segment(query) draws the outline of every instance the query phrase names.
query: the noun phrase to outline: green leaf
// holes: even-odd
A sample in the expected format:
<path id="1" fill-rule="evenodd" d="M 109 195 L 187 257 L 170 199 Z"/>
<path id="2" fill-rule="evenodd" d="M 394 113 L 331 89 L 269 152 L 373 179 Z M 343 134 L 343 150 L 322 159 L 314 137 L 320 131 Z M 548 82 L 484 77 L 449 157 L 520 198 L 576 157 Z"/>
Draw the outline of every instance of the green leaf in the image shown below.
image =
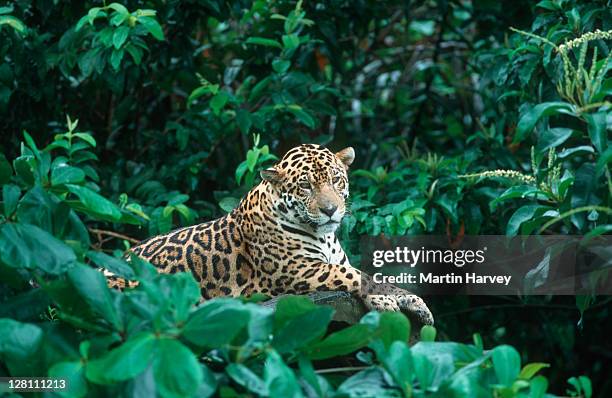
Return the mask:
<path id="1" fill-rule="evenodd" d="M 421 352 L 416 352 L 412 350 L 413 369 L 417 379 L 420 383 L 421 389 L 426 390 L 430 388 L 435 389 L 443 382 L 447 380 L 455 370 L 452 354 L 444 351 L 425 354 Z M 428 343 L 431 344 L 441 344 L 439 343 Z"/>
<path id="2" fill-rule="evenodd" d="M 153 372 L 155 383 L 159 393 L 163 397 L 179 397 L 194 396 L 202 383 L 203 379 L 203 374 L 197 359 L 193 353 L 186 347 L 174 339 L 166 338 L 158 339 L 155 355 L 153 358 Z"/>
<path id="3" fill-rule="evenodd" d="M 244 365 L 236 363 L 230 363 L 225 369 L 225 371 L 230 378 L 246 389 L 260 396 L 268 396 L 269 394 L 267 386 L 262 379 L 247 367 Z"/>
<path id="4" fill-rule="evenodd" d="M 10 164 L 3 153 L 0 153 L 0 186 L 9 182 L 13 173 L 12 169 Z"/>
<path id="5" fill-rule="evenodd" d="M 316 309 L 318 307 L 308 298 L 303 296 L 291 295 L 284 296 L 278 300 L 274 315 L 274 329 L 279 330 L 288 322 L 293 319 Z"/>
<path id="6" fill-rule="evenodd" d="M 112 41 L 115 48 L 115 49 L 119 49 L 125 42 L 129 34 L 130 30 L 130 28 L 126 26 L 121 26 L 114 31 Z"/>
<path id="7" fill-rule="evenodd" d="M 158 40 L 164 40 L 164 35 L 163 30 L 160 24 L 152 17 L 138 17 L 139 23 L 143 25 L 152 36 Z"/>
<path id="8" fill-rule="evenodd" d="M 226 91 L 222 90 L 221 90 L 212 98 L 210 102 L 210 106 L 213 111 L 214 115 L 219 115 L 221 110 L 222 110 L 228 101 L 229 99 L 229 95 Z"/>
<path id="9" fill-rule="evenodd" d="M 381 359 L 384 366 L 392 376 L 396 383 L 403 391 L 405 396 L 410 396 L 413 370 L 412 358 L 410 350 L 407 344 L 401 341 L 395 341 L 390 347 L 386 355 Z"/>
<path id="10" fill-rule="evenodd" d="M 289 34 L 287 35 L 283 35 L 282 38 L 283 46 L 285 50 L 291 52 L 295 50 L 299 46 L 300 42 L 300 40 L 297 34 Z"/>
<path id="11" fill-rule="evenodd" d="M 63 273 L 75 263 L 76 257 L 72 249 L 49 233 L 33 225 L 23 224 L 15 224 L 12 223 L 0 225 L 0 262 L 14 268 L 39 269 L 47 273 L 57 275 Z"/>
<path id="12" fill-rule="evenodd" d="M 308 344 L 324 335 L 328 325 L 332 318 L 334 312 L 332 308 L 328 307 L 317 307 L 312 310 L 294 317 L 284 324 L 282 328 L 276 331 L 273 339 L 272 344 L 280 354 L 291 352 Z"/>
<path id="13" fill-rule="evenodd" d="M 21 178 L 25 183 L 29 185 L 33 185 L 35 180 L 34 171 L 34 165 L 37 163 L 33 156 L 29 155 L 17 157 L 13 162 L 13 167 L 17 176 Z"/>
<path id="14" fill-rule="evenodd" d="M 224 197 L 219 203 L 219 207 L 227 213 L 231 212 L 233 209 L 237 207 L 240 201 L 240 199 L 232 197 Z"/>
<path id="15" fill-rule="evenodd" d="M 268 352 L 264 368 L 264 378 L 270 397 L 297 398 L 303 397 L 300 387 L 294 372 L 285 364 L 279 354 L 273 350 Z"/>
<path id="16" fill-rule="evenodd" d="M 251 119 L 249 111 L 245 109 L 239 109 L 236 113 L 236 121 L 238 125 L 238 126 L 243 134 L 248 134 L 249 130 L 252 125 L 252 119 Z"/>
<path id="17" fill-rule="evenodd" d="M 436 328 L 430 325 L 424 325 L 421 329 L 420 333 L 420 337 L 421 341 L 426 342 L 433 342 L 435 341 L 436 333 Z"/>
<path id="18" fill-rule="evenodd" d="M 252 44 L 266 46 L 274 47 L 278 48 L 282 48 L 281 44 L 277 41 L 272 39 L 268 39 L 260 37 L 250 37 L 244 42 L 247 44 Z"/>
<path id="19" fill-rule="evenodd" d="M 90 250 L 86 254 L 88 258 L 92 261 L 99 267 L 104 268 L 116 275 L 128 279 L 133 279 L 135 275 L 132 269 L 125 260 L 111 256 L 102 252 Z"/>
<path id="20" fill-rule="evenodd" d="M 55 186 L 63 184 L 77 184 L 85 181 L 85 173 L 79 168 L 65 165 L 61 165 L 52 169 L 51 178 L 51 184 Z"/>
<path id="21" fill-rule="evenodd" d="M 286 72 L 289 68 L 291 64 L 290 61 L 280 59 L 276 59 L 272 62 L 272 66 L 275 72 L 282 74 Z"/>
<path id="22" fill-rule="evenodd" d="M 247 167 L 249 171 L 253 172 L 260 154 L 260 151 L 256 149 L 250 149 L 247 153 L 246 157 L 246 161 Z"/>
<path id="23" fill-rule="evenodd" d="M 57 394 L 63 397 L 82 397 L 86 396 L 88 388 L 82 361 L 74 361 L 72 362 L 60 362 L 53 365 L 49 370 L 49 377 L 56 378 L 61 378 L 66 380 L 69 387 L 67 391 L 58 391 Z"/>
<path id="24" fill-rule="evenodd" d="M 321 341 L 311 345 L 308 349 L 308 358 L 316 360 L 330 358 L 351 353 L 365 346 L 371 341 L 373 333 L 368 325 L 360 324 L 356 324 L 331 334 Z"/>
<path id="25" fill-rule="evenodd" d="M 113 49 L 111 54 L 110 61 L 111 65 L 115 71 L 118 71 L 122 60 L 124 56 L 125 52 L 123 49 L 118 50 L 114 49 Z"/>
<path id="26" fill-rule="evenodd" d="M 558 113 L 572 114 L 574 110 L 574 106 L 568 103 L 562 102 L 545 102 L 537 105 L 531 108 L 521 116 L 517 126 L 516 135 L 514 136 L 513 143 L 517 143 L 523 141 L 532 131 L 539 120 L 543 117 L 549 116 Z"/>
<path id="27" fill-rule="evenodd" d="M 538 152 L 542 153 L 546 152 L 550 148 L 557 147 L 562 144 L 570 138 L 574 130 L 567 128 L 549 128 L 540 135 L 538 139 Z"/>
<path id="28" fill-rule="evenodd" d="M 13 16 L 7 15 L 4 15 L 0 16 L 0 28 L 2 25 L 6 25 L 10 26 L 18 32 L 20 33 L 24 33 L 26 31 L 26 27 L 21 20 Z"/>
<path id="29" fill-rule="evenodd" d="M 530 381 L 529 392 L 529 398 L 544 398 L 548 387 L 548 383 L 547 379 L 543 376 L 537 376 Z"/>
<path id="30" fill-rule="evenodd" d="M 611 163 L 612 165 L 612 146 L 610 146 L 602 153 L 597 161 L 595 171 L 595 178 L 597 179 L 604 171 Z"/>
<path id="31" fill-rule="evenodd" d="M 315 119 L 306 111 L 300 107 L 296 105 L 288 106 L 288 110 L 295 115 L 300 122 L 305 125 L 311 129 L 314 129 L 316 124 Z"/>
<path id="32" fill-rule="evenodd" d="M 129 53 L 133 60 L 136 65 L 140 65 L 142 59 L 143 51 L 138 47 L 132 44 L 128 44 L 125 48 L 125 50 Z"/>
<path id="33" fill-rule="evenodd" d="M 520 365 L 521 363 L 520 356 L 516 350 L 512 347 L 507 345 L 502 345 L 494 348 L 492 351 L 492 359 L 495 373 L 500 384 L 507 386 L 511 386 L 517 378 L 520 372 Z"/>
<path id="34" fill-rule="evenodd" d="M 604 111 L 592 114 L 585 114 L 584 116 L 587 122 L 588 132 L 590 138 L 593 145 L 599 153 L 603 153 L 607 148 L 607 144 L 608 138 L 607 133 L 607 124 L 606 119 L 608 112 L 602 112 Z"/>
<path id="35" fill-rule="evenodd" d="M 100 358 L 89 361 L 86 370 L 86 375 L 87 379 L 97 384 L 112 384 L 131 379 L 145 370 L 149 365 L 155 353 L 156 340 L 154 335 L 150 333 L 143 333 L 128 340 L 120 346 L 107 353 Z"/>
<path id="36" fill-rule="evenodd" d="M 68 277 L 72 284 L 77 294 L 81 296 L 84 302 L 111 324 L 118 330 L 122 328 L 122 323 L 113 303 L 113 298 L 103 273 L 88 266 L 80 264 L 78 264 L 68 272 Z"/>
<path id="37" fill-rule="evenodd" d="M 230 343 L 245 327 L 248 323 L 249 319 L 249 312 L 242 304 L 230 299 L 221 298 L 212 300 L 207 302 L 191 314 L 182 331 L 182 336 L 191 343 L 197 346 L 203 347 L 216 348 Z"/>
<path id="38" fill-rule="evenodd" d="M 85 211 L 96 216 L 101 219 L 111 221 L 118 221 L 121 217 L 121 212 L 119 208 L 107 199 L 86 187 L 70 184 L 66 184 L 67 189 L 78 197 L 83 206 Z"/>
<path id="39" fill-rule="evenodd" d="M 12 184 L 8 184 L 3 186 L 3 199 L 4 215 L 8 218 L 14 213 L 17 208 L 18 201 L 21 195 L 21 191 L 18 186 Z"/>
<path id="40" fill-rule="evenodd" d="M 518 234 L 521 224 L 534 218 L 536 211 L 544 207 L 540 205 L 524 205 L 515 211 L 508 222 L 506 229 L 506 235 L 510 237 L 515 236 Z"/>
<path id="41" fill-rule="evenodd" d="M 534 377 L 537 372 L 544 368 L 550 367 L 550 365 L 546 363 L 529 363 L 524 366 L 518 376 L 520 379 L 529 380 Z"/>
<path id="42" fill-rule="evenodd" d="M 7 5 L 9 6 L 0 7 L 0 15 L 11 13 L 13 12 L 14 8 L 15 7 L 11 4 Z"/>
<path id="43" fill-rule="evenodd" d="M 119 3 L 114 2 L 110 4 L 109 3 L 108 8 L 115 10 L 118 14 L 122 15 L 129 16 L 129 12 L 125 6 Z"/>
<path id="44" fill-rule="evenodd" d="M 207 94 L 211 93 L 215 95 L 219 92 L 219 85 L 217 84 L 207 84 L 199 87 L 192 91 L 192 92 L 188 98 L 187 103 L 188 107 L 190 106 L 193 101 Z"/>
<path id="45" fill-rule="evenodd" d="M 12 360 L 19 360 L 26 361 L 30 357 L 36 353 L 42 341 L 43 333 L 39 327 L 31 324 L 23 323 L 10 319 L 0 319 L 0 335 L 3 337 L 0 340 L 0 353 Z"/>
<path id="46" fill-rule="evenodd" d="M 408 319 L 405 315 L 399 312 L 385 312 L 380 314 L 377 327 L 375 334 L 377 338 L 380 338 L 386 348 L 388 348 L 396 341 L 408 342 L 410 335 L 410 323 Z M 378 314 L 374 312 L 372 312 L 362 318 L 360 323 L 364 323 L 364 319 L 370 314 Z"/>

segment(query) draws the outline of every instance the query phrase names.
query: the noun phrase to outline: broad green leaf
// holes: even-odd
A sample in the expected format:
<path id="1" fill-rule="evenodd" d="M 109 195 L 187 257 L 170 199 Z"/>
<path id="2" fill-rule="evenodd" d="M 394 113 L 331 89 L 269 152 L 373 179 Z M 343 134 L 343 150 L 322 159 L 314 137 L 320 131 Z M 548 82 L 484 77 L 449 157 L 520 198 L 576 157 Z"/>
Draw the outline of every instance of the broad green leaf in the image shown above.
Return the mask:
<path id="1" fill-rule="evenodd" d="M 21 20 L 13 16 L 9 15 L 0 15 L 0 27 L 3 25 L 7 25 L 11 27 L 20 33 L 24 33 L 26 31 L 26 27 Z"/>
<path id="2" fill-rule="evenodd" d="M 420 333 L 420 337 L 421 341 L 426 342 L 433 342 L 435 341 L 436 333 L 436 328 L 430 325 L 424 325 L 421 329 Z"/>
<path id="3" fill-rule="evenodd" d="M 533 218 L 538 210 L 544 207 L 540 205 L 524 205 L 515 211 L 508 222 L 506 229 L 506 235 L 510 237 L 515 236 L 518 234 L 521 224 Z"/>
<path id="4" fill-rule="evenodd" d="M 88 388 L 86 378 L 85 380 L 84 366 L 81 361 L 74 361 L 70 362 L 58 362 L 49 369 L 49 377 L 65 379 L 69 388 L 65 391 L 58 391 L 57 394 L 62 397 L 82 397 L 86 396 Z"/>
<path id="5" fill-rule="evenodd" d="M 517 143 L 523 141 L 532 131 L 536 124 L 541 118 L 558 113 L 572 114 L 574 108 L 571 104 L 564 102 L 547 102 L 536 105 L 523 114 L 521 116 L 517 126 L 516 134 L 512 142 Z"/>
<path id="6" fill-rule="evenodd" d="M 249 391 L 261 396 L 268 396 L 269 394 L 268 389 L 264 381 L 256 374 L 244 365 L 236 363 L 230 363 L 225 369 L 225 371 L 230 378 Z"/>
<path id="7" fill-rule="evenodd" d="M 33 225 L 8 223 L 0 225 L 0 261 L 10 267 L 30 269 L 38 269 L 44 272 L 57 275 L 63 273 L 75 263 L 76 257 L 72 249 L 49 233 Z"/>
<path id="8" fill-rule="evenodd" d="M 111 65 L 115 71 L 118 71 L 122 60 L 125 54 L 125 53 L 124 49 L 113 49 L 111 54 L 110 61 Z"/>
<path id="9" fill-rule="evenodd" d="M 272 350 L 268 352 L 264 367 L 264 381 L 271 397 L 295 398 L 299 398 L 303 397 L 300 386 L 293 370 L 286 365 L 278 353 Z"/>
<path id="10" fill-rule="evenodd" d="M 121 26 L 115 30 L 113 36 L 112 42 L 115 49 L 119 49 L 125 42 L 129 34 L 130 30 L 130 28 L 126 26 Z"/>
<path id="11" fill-rule="evenodd" d="M 252 124 L 252 119 L 251 119 L 249 111 L 248 111 L 244 109 L 239 109 L 236 113 L 236 121 L 238 125 L 238 126 L 243 134 L 248 134 L 249 131 Z"/>
<path id="12" fill-rule="evenodd" d="M 192 92 L 188 98 L 187 103 L 188 107 L 190 106 L 193 101 L 209 93 L 215 95 L 219 92 L 219 85 L 217 84 L 207 84 L 199 87 L 192 91 Z"/>
<path id="13" fill-rule="evenodd" d="M 64 165 L 52 168 L 51 179 L 51 184 L 55 186 L 63 184 L 77 184 L 85 181 L 85 174 L 80 168 Z"/>
<path id="14" fill-rule="evenodd" d="M 250 37 L 244 42 L 247 44 L 254 44 L 258 45 L 274 47 L 278 48 L 282 48 L 281 44 L 277 41 L 272 39 L 268 39 L 260 37 Z"/>
<path id="15" fill-rule="evenodd" d="M 518 378 L 528 380 L 533 378 L 537 372 L 544 368 L 550 367 L 550 365 L 546 363 L 541 363 L 537 362 L 539 363 L 531 363 L 527 364 L 522 368 Z"/>
<path id="16" fill-rule="evenodd" d="M 5 318 L 0 318 L 0 335 L 3 337 L 0 340 L 0 353 L 6 358 L 13 360 L 27 361 L 33 355 L 38 351 L 43 337 L 43 332 L 38 326 L 30 324 L 18 322 L 14 320 Z"/>
<path id="17" fill-rule="evenodd" d="M 154 357 L 157 340 L 153 334 L 149 333 L 143 333 L 129 339 L 118 347 L 105 354 L 101 357 L 96 359 L 90 360 L 86 368 L 86 375 L 87 379 L 97 384 L 112 384 L 131 379 L 145 370 L 149 365 Z"/>
<path id="18" fill-rule="evenodd" d="M 304 296 L 292 295 L 284 296 L 278 300 L 274 315 L 274 329 L 279 330 L 290 320 L 314 310 L 318 307 L 308 298 Z"/>
<path id="19" fill-rule="evenodd" d="M 547 379 L 543 376 L 537 376 L 530 381 L 529 392 L 529 398 L 544 398 L 548 387 L 548 383 Z"/>
<path id="20" fill-rule="evenodd" d="M 18 186 L 11 184 L 7 184 L 2 187 L 2 195 L 4 211 L 4 215 L 8 218 L 14 213 L 17 208 L 18 201 L 21 195 L 21 191 Z"/>
<path id="21" fill-rule="evenodd" d="M 276 331 L 272 343 L 274 347 L 280 353 L 289 353 L 308 344 L 322 336 L 325 332 L 334 312 L 332 308 L 328 307 L 318 307 L 310 311 L 299 315 L 287 321 L 281 329 Z"/>
<path id="22" fill-rule="evenodd" d="M 197 359 L 193 353 L 186 347 L 182 344 L 174 339 L 166 338 L 162 338 L 157 341 L 155 353 L 153 360 L 153 373 L 155 381 L 159 394 L 163 397 L 179 397 L 194 396 L 198 390 L 203 380 L 203 374 Z"/>
<path id="23" fill-rule="evenodd" d="M 81 186 L 70 184 L 66 184 L 67 189 L 78 197 L 83 205 L 86 211 L 95 215 L 104 220 L 113 221 L 118 221 L 121 217 L 121 211 L 117 206 L 102 196 L 88 188 Z"/>
<path id="24" fill-rule="evenodd" d="M 550 148 L 554 148 L 559 146 L 569 139 L 574 131 L 569 128 L 549 128 L 540 134 L 538 138 L 538 151 L 542 153 L 546 152 Z"/>
<path id="25" fill-rule="evenodd" d="M 448 379 L 455 370 L 452 354 L 447 352 L 431 353 L 427 353 L 415 352 L 413 349 L 412 354 L 413 368 L 417 379 L 420 383 L 421 389 L 426 390 L 430 388 L 435 389 L 442 383 Z M 439 344 L 437 343 L 429 343 L 432 344 Z"/>
<path id="26" fill-rule="evenodd" d="M 240 199 L 232 197 L 224 197 L 219 203 L 219 207 L 227 213 L 231 212 L 234 208 L 236 208 L 240 201 Z"/>
<path id="27" fill-rule="evenodd" d="M 387 370 L 392 376 L 397 384 L 402 390 L 405 396 L 410 396 L 413 370 L 412 358 L 410 350 L 406 342 L 400 341 L 394 341 L 391 345 L 388 351 L 382 360 L 383 364 Z"/>
<path id="28" fill-rule="evenodd" d="M 214 115 L 219 115 L 221 111 L 225 106 L 230 98 L 229 94 L 226 91 L 222 90 L 215 95 L 213 97 L 210 102 L 210 106 L 213 111 Z"/>
<path id="29" fill-rule="evenodd" d="M 324 359 L 351 353 L 365 346 L 371 341 L 373 334 L 369 326 L 362 324 L 356 324 L 329 335 L 321 341 L 309 346 L 307 352 L 309 358 L 317 360 Z"/>
<path id="30" fill-rule="evenodd" d="M 291 106 L 287 109 L 292 113 L 293 113 L 300 122 L 305 125 L 311 129 L 314 129 L 316 124 L 315 119 L 306 111 L 300 107 Z"/>
<path id="31" fill-rule="evenodd" d="M 232 300 L 226 299 L 216 299 L 207 302 L 191 314 L 182 331 L 182 336 L 191 343 L 197 346 L 203 347 L 216 348 L 229 343 L 245 328 L 249 321 L 249 312 L 242 304 Z"/>
<path id="32" fill-rule="evenodd" d="M 246 157 L 246 161 L 247 167 L 249 171 L 253 172 L 260 154 L 260 151 L 255 149 L 250 149 L 247 153 Z"/>
<path id="33" fill-rule="evenodd" d="M 164 40 L 164 35 L 163 30 L 160 24 L 152 17 L 139 17 L 138 20 L 140 24 L 142 24 L 153 37 L 158 40 Z"/>
<path id="34" fill-rule="evenodd" d="M 291 64 L 290 61 L 279 59 L 277 59 L 272 62 L 272 66 L 275 72 L 282 74 L 286 72 L 289 68 Z"/>
<path id="35" fill-rule="evenodd" d="M 597 178 L 601 175 L 602 175 L 605 169 L 611 167 L 608 165 L 612 164 L 612 146 L 610 146 L 602 153 L 597 161 L 596 165 L 595 174 L 595 178 Z"/>
<path id="36" fill-rule="evenodd" d="M 521 361 L 520 356 L 517 351 L 513 347 L 506 345 L 502 345 L 494 348 L 492 351 L 492 359 L 495 373 L 500 384 L 510 387 L 519 375 L 521 369 L 520 368 Z"/>
<path id="37" fill-rule="evenodd" d="M 115 10 L 118 14 L 125 15 L 129 15 L 129 12 L 125 6 L 119 3 L 114 2 L 110 4 L 109 3 L 108 8 Z"/>
<path id="38" fill-rule="evenodd" d="M 85 265 L 79 264 L 68 271 L 68 277 L 72 284 L 75 290 L 92 309 L 117 329 L 122 329 L 122 323 L 119 315 L 113 303 L 113 297 L 102 272 Z"/>
<path id="39" fill-rule="evenodd" d="M 132 269 L 125 260 L 114 257 L 106 254 L 102 252 L 90 250 L 86 254 L 89 259 L 93 261 L 98 267 L 104 268 L 116 275 L 122 277 L 129 279 L 134 278 L 134 273 Z"/>
<path id="40" fill-rule="evenodd" d="M 592 114 L 585 114 L 584 116 L 587 122 L 588 132 L 591 142 L 596 149 L 599 153 L 603 153 L 607 149 L 607 145 L 609 137 L 609 132 L 607 129 L 607 123 L 606 119 L 608 112 L 599 112 Z"/>
<path id="41" fill-rule="evenodd" d="M 0 186 L 9 182 L 12 175 L 13 174 L 12 169 L 10 164 L 3 153 L 0 153 Z"/>
<path id="42" fill-rule="evenodd" d="M 393 398 L 400 398 L 405 396 L 399 390 L 390 388 L 388 378 L 380 369 L 372 367 L 364 370 L 353 375 L 342 382 L 337 391 L 339 396 L 344 397 Z"/>

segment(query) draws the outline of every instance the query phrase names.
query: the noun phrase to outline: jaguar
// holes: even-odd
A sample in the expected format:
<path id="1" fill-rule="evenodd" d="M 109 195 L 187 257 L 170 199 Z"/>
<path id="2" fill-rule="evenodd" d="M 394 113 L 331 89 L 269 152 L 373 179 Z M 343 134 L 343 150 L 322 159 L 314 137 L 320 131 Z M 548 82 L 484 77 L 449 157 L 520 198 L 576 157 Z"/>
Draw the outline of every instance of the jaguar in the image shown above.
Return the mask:
<path id="1" fill-rule="evenodd" d="M 359 298 L 367 308 L 382 311 L 400 311 L 422 324 L 433 324 L 433 316 L 423 300 L 419 297 L 393 285 L 375 286 L 370 276 L 362 273 L 351 265 L 335 234 L 347 209 L 347 199 L 349 194 L 348 169 L 355 159 L 354 148 L 348 147 L 335 153 L 316 144 L 303 144 L 288 151 L 277 164 L 260 172 L 262 181 L 247 193 L 234 210 L 219 219 L 175 230 L 167 234 L 153 237 L 131 248 L 131 252 L 152 264 L 162 273 L 191 272 L 200 286 L 203 300 L 221 296 L 248 296 L 258 293 L 274 297 L 285 294 L 304 294 L 320 291 L 338 290 L 348 292 Z M 109 277 L 109 286 L 121 289 L 132 283 L 117 277 Z"/>

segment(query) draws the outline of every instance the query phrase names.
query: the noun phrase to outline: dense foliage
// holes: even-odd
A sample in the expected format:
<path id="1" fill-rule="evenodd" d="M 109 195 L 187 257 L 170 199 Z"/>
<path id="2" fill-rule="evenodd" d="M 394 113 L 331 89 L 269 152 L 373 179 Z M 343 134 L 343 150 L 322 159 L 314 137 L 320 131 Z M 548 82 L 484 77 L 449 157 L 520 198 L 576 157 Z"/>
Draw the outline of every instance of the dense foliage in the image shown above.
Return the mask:
<path id="1" fill-rule="evenodd" d="M 605 1 L 546 0 L 536 2 L 398 1 L 246 2 L 197 1 L 59 2 L 19 0 L 0 8 L 0 182 L 2 189 L 0 237 L 0 375 L 63 375 L 70 378 L 73 396 L 145 395 L 178 396 L 192 395 L 347 396 L 542 396 L 546 392 L 587 396 L 612 390 L 605 363 L 609 361 L 610 299 L 598 297 L 498 297 L 445 297 L 429 299 L 438 327 L 422 330 L 422 342 L 408 348 L 409 323 L 402 315 L 369 313 L 355 326 L 326 334 L 333 310 L 288 297 L 275 312 L 235 299 L 219 299 L 198 306 L 199 289 L 188 274 L 157 275 L 147 263 L 119 259 L 130 242 L 228 212 L 258 179 L 258 171 L 298 142 L 317 142 L 339 149 L 350 144 L 357 150 L 356 168 L 351 173 L 351 210 L 338 233 L 358 265 L 358 237 L 364 234 L 443 234 L 452 238 L 465 234 L 573 234 L 594 236 L 612 231 L 611 59 L 612 10 Z M 138 288 L 122 293 L 107 289 L 102 275 L 92 265 L 141 281 Z"/>

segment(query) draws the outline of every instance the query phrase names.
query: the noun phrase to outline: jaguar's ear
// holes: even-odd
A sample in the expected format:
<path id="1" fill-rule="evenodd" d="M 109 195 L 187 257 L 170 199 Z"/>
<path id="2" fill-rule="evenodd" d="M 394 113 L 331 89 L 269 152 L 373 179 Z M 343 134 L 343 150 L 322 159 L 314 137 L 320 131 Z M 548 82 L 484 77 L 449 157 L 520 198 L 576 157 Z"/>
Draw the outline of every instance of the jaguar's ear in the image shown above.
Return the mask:
<path id="1" fill-rule="evenodd" d="M 353 162 L 355 157 L 355 153 L 353 148 L 352 147 L 348 147 L 340 151 L 335 154 L 338 159 L 348 168 Z"/>
<path id="2" fill-rule="evenodd" d="M 260 175 L 263 180 L 272 182 L 273 183 L 280 183 L 282 180 L 282 175 L 279 171 L 274 168 L 269 168 L 267 169 L 261 170 Z"/>

